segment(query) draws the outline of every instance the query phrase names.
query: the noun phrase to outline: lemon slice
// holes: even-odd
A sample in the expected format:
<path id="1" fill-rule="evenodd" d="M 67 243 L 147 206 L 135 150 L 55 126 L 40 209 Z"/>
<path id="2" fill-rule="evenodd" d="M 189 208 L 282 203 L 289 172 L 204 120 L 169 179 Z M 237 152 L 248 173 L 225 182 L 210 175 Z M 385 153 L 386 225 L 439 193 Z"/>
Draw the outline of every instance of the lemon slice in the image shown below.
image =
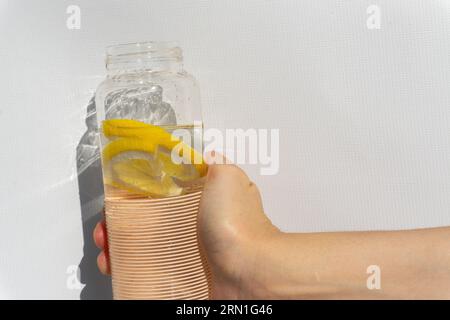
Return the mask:
<path id="1" fill-rule="evenodd" d="M 134 193 L 158 197 L 165 196 L 174 196 L 182 194 L 183 189 L 175 183 L 169 175 L 159 170 L 155 161 L 150 161 L 146 159 L 132 159 L 116 161 L 111 162 L 111 171 L 112 181 L 114 181 L 114 186 L 124 189 Z"/>
<path id="2" fill-rule="evenodd" d="M 113 158 L 110 163 L 110 166 L 113 173 L 115 168 L 121 168 L 125 163 L 128 168 L 134 172 L 140 172 L 146 175 L 156 178 L 160 178 L 163 174 L 162 169 L 161 162 L 153 156 L 148 153 L 144 152 L 129 151 L 127 152 L 123 152 Z"/>
<path id="3" fill-rule="evenodd" d="M 160 178 L 162 174 L 160 162 L 156 162 L 152 156 L 151 157 L 149 153 L 143 152 L 130 151 L 121 153 L 111 158 L 110 161 L 104 161 L 105 170 L 104 171 L 104 179 L 105 183 L 111 185 L 115 187 L 121 187 L 121 185 L 117 183 L 117 176 L 122 176 L 127 173 L 127 169 L 133 173 L 140 172 L 147 176 L 150 176 L 156 178 Z M 125 170 L 119 169 L 125 165 Z"/>
<path id="4" fill-rule="evenodd" d="M 173 162 L 171 158 L 171 154 L 165 151 L 158 147 L 155 158 L 161 166 L 163 171 L 172 177 L 185 182 L 195 180 L 200 178 L 200 174 L 193 165 L 189 164 L 177 164 Z"/>
<path id="5" fill-rule="evenodd" d="M 103 156 L 105 161 L 109 161 L 114 156 L 121 152 L 128 151 L 142 151 L 150 153 L 155 153 L 157 146 L 162 146 L 171 152 L 176 146 L 178 154 L 189 162 L 195 159 L 200 159 L 200 163 L 193 164 L 200 176 L 204 176 L 207 171 L 207 166 L 202 157 L 196 150 L 185 144 L 178 138 L 172 135 L 160 127 L 144 123 L 139 121 L 127 119 L 111 119 L 109 120 L 104 120 L 102 128 L 104 136 L 110 138 L 115 137 L 116 139 L 110 142 L 103 150 Z"/>
<path id="6" fill-rule="evenodd" d="M 106 164 L 116 156 L 122 153 L 132 151 L 136 151 L 145 152 L 150 154 L 154 154 L 158 145 L 149 139 L 129 138 L 119 138 L 110 142 L 104 147 L 102 152 L 103 156 L 103 160 Z"/>

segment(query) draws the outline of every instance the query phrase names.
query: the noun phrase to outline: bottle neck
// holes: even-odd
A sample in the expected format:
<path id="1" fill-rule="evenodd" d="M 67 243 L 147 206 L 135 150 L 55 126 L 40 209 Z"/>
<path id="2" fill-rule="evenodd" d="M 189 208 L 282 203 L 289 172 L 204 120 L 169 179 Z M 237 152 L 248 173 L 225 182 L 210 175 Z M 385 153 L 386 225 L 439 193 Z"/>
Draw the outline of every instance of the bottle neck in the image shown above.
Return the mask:
<path id="1" fill-rule="evenodd" d="M 147 42 L 112 46 L 107 48 L 106 67 L 108 76 L 114 76 L 123 74 L 127 74 L 147 72 L 182 72 L 183 66 L 182 51 L 176 44 L 167 42 Z"/>

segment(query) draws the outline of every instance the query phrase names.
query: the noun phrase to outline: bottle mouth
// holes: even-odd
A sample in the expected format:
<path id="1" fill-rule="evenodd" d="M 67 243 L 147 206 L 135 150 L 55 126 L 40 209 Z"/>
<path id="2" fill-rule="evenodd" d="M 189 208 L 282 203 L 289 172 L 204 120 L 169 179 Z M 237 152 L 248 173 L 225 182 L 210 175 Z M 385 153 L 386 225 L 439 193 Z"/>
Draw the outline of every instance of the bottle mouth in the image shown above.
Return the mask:
<path id="1" fill-rule="evenodd" d="M 173 41 L 148 41 L 144 42 L 140 42 L 114 45 L 106 47 L 106 68 L 111 71 L 124 68 L 128 70 L 128 67 L 133 66 L 138 68 L 142 67 L 151 66 L 157 63 L 169 63 L 167 62 L 177 63 L 182 62 L 182 51 L 177 42 Z"/>
<path id="2" fill-rule="evenodd" d="M 146 42 L 141 42 L 122 44 L 108 46 L 106 49 L 107 56 L 110 57 L 124 56 L 137 55 L 156 55 L 163 56 L 167 55 L 175 58 L 177 57 L 181 58 L 181 49 L 176 41 L 148 41 Z"/>

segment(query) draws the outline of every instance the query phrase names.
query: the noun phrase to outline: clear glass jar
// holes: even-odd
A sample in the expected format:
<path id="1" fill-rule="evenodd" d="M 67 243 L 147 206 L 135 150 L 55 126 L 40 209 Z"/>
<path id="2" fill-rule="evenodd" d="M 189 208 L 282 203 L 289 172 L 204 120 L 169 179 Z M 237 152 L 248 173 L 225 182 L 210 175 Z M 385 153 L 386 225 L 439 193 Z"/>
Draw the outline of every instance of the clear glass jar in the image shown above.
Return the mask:
<path id="1" fill-rule="evenodd" d="M 199 88 L 195 79 L 183 70 L 181 49 L 173 42 L 146 42 L 108 47 L 106 60 L 107 78 L 99 87 L 96 93 L 97 116 L 100 132 L 103 177 L 105 188 L 105 212 L 109 246 L 114 299 L 208 299 L 210 292 L 210 278 L 205 258 L 202 254 L 198 244 L 196 224 L 202 188 L 202 177 L 208 168 L 201 158 L 202 144 L 196 143 L 202 136 L 202 127 Z"/>
<path id="2" fill-rule="evenodd" d="M 183 69 L 182 51 L 174 42 L 146 42 L 140 43 L 120 45 L 108 47 L 106 60 L 107 78 L 99 87 L 96 94 L 96 102 L 99 120 L 118 118 L 139 119 L 145 122 L 160 125 L 191 125 L 202 120 L 201 113 L 199 88 L 195 79 Z M 159 108 L 158 112 L 152 114 L 152 109 Z"/>

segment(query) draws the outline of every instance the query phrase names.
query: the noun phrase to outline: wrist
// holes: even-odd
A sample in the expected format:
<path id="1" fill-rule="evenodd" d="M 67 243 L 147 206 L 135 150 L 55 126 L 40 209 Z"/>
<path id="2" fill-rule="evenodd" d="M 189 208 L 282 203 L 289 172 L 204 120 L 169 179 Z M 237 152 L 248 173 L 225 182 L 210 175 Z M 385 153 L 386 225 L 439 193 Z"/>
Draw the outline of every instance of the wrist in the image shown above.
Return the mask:
<path id="1" fill-rule="evenodd" d="M 280 279 L 282 267 L 280 264 L 284 259 L 285 250 L 283 247 L 284 238 L 286 234 L 276 229 L 269 230 L 262 236 L 252 241 L 251 249 L 252 253 L 248 255 L 252 258 L 243 270 L 244 274 L 241 279 L 241 284 L 245 297 L 249 299 L 273 299 L 282 298 L 281 292 L 278 290 L 281 283 L 277 283 Z"/>
<path id="2" fill-rule="evenodd" d="M 421 289 L 417 292 L 416 297 L 427 299 L 450 299 L 450 228 L 436 228 L 434 229 L 426 229 L 417 231 L 416 241 L 421 245 L 422 258 L 418 261 L 422 261 L 416 268 L 416 276 L 417 282 L 416 287 Z"/>

